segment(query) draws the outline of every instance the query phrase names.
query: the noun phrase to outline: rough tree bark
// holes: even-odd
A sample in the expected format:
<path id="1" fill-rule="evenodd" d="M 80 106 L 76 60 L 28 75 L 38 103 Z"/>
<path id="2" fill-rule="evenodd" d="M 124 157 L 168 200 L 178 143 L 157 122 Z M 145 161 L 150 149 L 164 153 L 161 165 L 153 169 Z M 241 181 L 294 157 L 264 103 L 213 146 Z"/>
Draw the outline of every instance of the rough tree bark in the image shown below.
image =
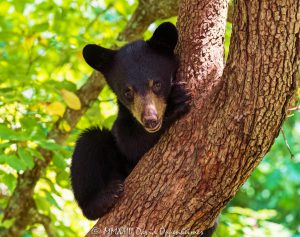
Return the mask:
<path id="1" fill-rule="evenodd" d="M 217 216 L 246 180 L 268 151 L 279 131 L 286 114 L 287 105 L 295 89 L 297 69 L 299 65 L 300 49 L 300 0 L 290 0 L 271 1 L 265 0 L 244 0 L 236 1 L 233 17 L 233 30 L 228 61 L 223 72 L 223 41 L 227 0 L 184 0 L 180 2 L 178 25 L 180 36 L 178 51 L 181 64 L 179 69 L 178 78 L 187 82 L 193 94 L 193 100 L 191 112 L 177 123 L 162 137 L 160 141 L 140 162 L 126 181 L 124 196 L 112 210 L 97 223 L 87 236 L 120 236 L 110 228 L 126 227 L 145 231 L 146 236 L 154 236 L 153 232 L 160 233 L 160 229 L 176 230 L 201 231 L 211 226 Z"/>

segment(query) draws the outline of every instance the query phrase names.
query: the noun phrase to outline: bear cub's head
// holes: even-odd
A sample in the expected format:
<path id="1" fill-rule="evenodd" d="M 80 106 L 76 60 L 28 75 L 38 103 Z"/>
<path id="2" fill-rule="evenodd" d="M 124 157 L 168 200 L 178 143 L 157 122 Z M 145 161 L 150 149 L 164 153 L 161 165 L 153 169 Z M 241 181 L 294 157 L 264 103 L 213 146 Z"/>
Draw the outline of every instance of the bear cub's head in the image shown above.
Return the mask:
<path id="1" fill-rule="evenodd" d="M 83 51 L 83 56 L 86 62 L 93 68 L 103 73 L 108 84 L 117 96 L 118 100 L 128 109 L 139 123 L 143 126 L 145 130 L 152 133 L 157 131 L 161 128 L 166 107 L 168 97 L 170 93 L 172 84 L 172 79 L 175 75 L 177 64 L 174 54 L 174 49 L 177 43 L 178 36 L 176 28 L 172 23 L 162 23 L 155 31 L 152 37 L 147 41 L 140 40 L 127 44 L 118 50 L 107 49 L 97 45 L 93 44 L 86 45 Z"/>

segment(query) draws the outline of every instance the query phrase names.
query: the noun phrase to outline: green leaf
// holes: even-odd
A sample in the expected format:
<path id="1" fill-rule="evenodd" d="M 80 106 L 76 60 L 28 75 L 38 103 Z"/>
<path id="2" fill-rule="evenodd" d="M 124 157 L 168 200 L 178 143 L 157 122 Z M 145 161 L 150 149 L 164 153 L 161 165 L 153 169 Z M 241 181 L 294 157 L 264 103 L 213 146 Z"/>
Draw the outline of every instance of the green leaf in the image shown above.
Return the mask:
<path id="1" fill-rule="evenodd" d="M 16 177 L 14 175 L 10 174 L 6 174 L 1 178 L 1 182 L 2 182 L 7 186 L 10 191 L 13 191 L 16 185 Z"/>
<path id="2" fill-rule="evenodd" d="M 48 201 L 45 198 L 45 196 L 40 196 L 40 194 L 36 194 L 34 197 L 35 202 L 39 210 L 41 210 L 47 213 L 51 212 L 50 211 L 50 207 L 52 206 L 50 206 Z"/>
<path id="3" fill-rule="evenodd" d="M 44 160 L 44 158 L 42 154 L 36 150 L 30 149 L 28 150 L 30 154 L 34 157 L 39 159 Z"/>
<path id="4" fill-rule="evenodd" d="M 12 142 L 6 142 L 1 144 L 0 145 L 0 149 L 5 148 L 6 148 L 12 144 Z"/>
<path id="5" fill-rule="evenodd" d="M 28 168 L 30 169 L 34 167 L 34 160 L 31 154 L 23 149 L 21 148 L 18 149 L 18 154 L 21 159 L 26 163 L 27 167 Z"/>
<path id="6" fill-rule="evenodd" d="M 63 170 L 67 167 L 67 164 L 65 158 L 58 152 L 54 152 L 53 163 L 55 166 Z"/>
<path id="7" fill-rule="evenodd" d="M 21 141 L 24 140 L 28 140 L 28 136 L 23 132 L 19 131 L 18 132 L 12 129 L 11 129 L 5 125 L 4 124 L 0 124 L 0 138 L 10 140 L 17 140 Z"/>
<path id="8" fill-rule="evenodd" d="M 2 164 L 6 163 L 6 158 L 7 156 L 3 154 L 0 154 L 0 164 Z"/>
<path id="9" fill-rule="evenodd" d="M 51 190 L 51 192 L 59 196 L 61 195 L 55 186 L 55 184 L 58 182 L 53 182 L 52 180 L 47 177 L 45 177 L 41 178 L 48 184 Z"/>
<path id="10" fill-rule="evenodd" d="M 0 137 L 3 139 L 14 139 L 16 136 L 16 132 L 13 130 L 9 128 L 5 125 L 4 124 L 0 124 Z"/>
<path id="11" fill-rule="evenodd" d="M 25 162 L 17 157 L 16 155 L 10 155 L 6 157 L 6 161 L 8 165 L 17 171 L 26 170 L 27 166 Z"/>
<path id="12" fill-rule="evenodd" d="M 64 171 L 57 173 L 56 178 L 56 183 L 60 186 L 64 188 L 69 188 L 69 181 L 70 177 L 68 173 Z"/>
<path id="13" fill-rule="evenodd" d="M 54 151 L 63 149 L 63 147 L 57 144 L 52 141 L 48 140 L 43 140 L 45 141 L 37 141 L 37 142 L 41 147 L 45 149 Z"/>
<path id="14" fill-rule="evenodd" d="M 43 22 L 45 23 L 38 24 L 33 26 L 31 29 L 33 32 L 40 32 L 47 31 L 49 27 L 49 23 L 47 22 Z"/>
<path id="15" fill-rule="evenodd" d="M 24 118 L 23 116 L 20 120 L 21 123 L 24 128 L 29 128 L 34 127 L 38 124 L 36 119 L 35 119 L 31 117 L 25 116 Z"/>
<path id="16" fill-rule="evenodd" d="M 49 203 L 53 205 L 59 209 L 62 210 L 60 206 L 58 204 L 53 196 L 48 192 L 46 192 L 46 199 Z"/>

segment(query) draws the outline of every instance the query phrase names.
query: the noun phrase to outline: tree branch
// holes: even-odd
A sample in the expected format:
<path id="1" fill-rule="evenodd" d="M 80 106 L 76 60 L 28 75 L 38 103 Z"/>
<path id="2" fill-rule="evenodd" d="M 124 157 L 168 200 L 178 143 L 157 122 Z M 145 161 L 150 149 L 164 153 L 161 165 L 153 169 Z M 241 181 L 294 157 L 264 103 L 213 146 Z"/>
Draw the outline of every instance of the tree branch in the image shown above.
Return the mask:
<path id="1" fill-rule="evenodd" d="M 131 41 L 143 38 L 143 34 L 150 24 L 156 20 L 168 18 L 174 16 L 178 15 L 178 0 L 163 0 L 165 1 L 157 0 L 140 0 L 138 5 L 130 20 L 124 30 L 120 34 L 118 38 L 120 40 L 125 40 Z"/>
<path id="2" fill-rule="evenodd" d="M 57 236 L 51 223 L 51 218 L 45 215 L 41 214 L 35 209 L 35 216 L 33 218 L 33 223 L 39 223 L 43 225 L 46 232 L 48 236 L 49 237 L 55 237 Z"/>

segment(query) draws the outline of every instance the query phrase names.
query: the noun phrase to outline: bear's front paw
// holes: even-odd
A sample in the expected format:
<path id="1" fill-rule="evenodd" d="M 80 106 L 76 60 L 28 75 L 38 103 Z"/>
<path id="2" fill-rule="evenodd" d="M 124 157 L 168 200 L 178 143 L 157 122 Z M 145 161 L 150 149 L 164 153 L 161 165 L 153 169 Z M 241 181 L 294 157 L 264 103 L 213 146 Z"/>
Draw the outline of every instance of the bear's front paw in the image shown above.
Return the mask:
<path id="1" fill-rule="evenodd" d="M 122 181 L 120 180 L 115 180 L 113 181 L 112 181 L 101 191 L 93 198 L 88 202 L 82 203 L 81 207 L 82 207 L 83 214 L 89 219 L 91 220 L 95 220 L 103 216 L 115 205 L 122 194 L 124 190 L 124 185 Z"/>
<path id="2" fill-rule="evenodd" d="M 111 196 L 114 199 L 118 199 L 122 194 L 124 190 L 124 185 L 122 181 L 118 180 L 111 182 L 107 187 L 105 191 L 107 196 Z"/>
<path id="3" fill-rule="evenodd" d="M 98 194 L 98 202 L 97 204 L 99 208 L 100 212 L 102 212 L 100 216 L 109 211 L 117 202 L 119 198 L 120 198 L 124 191 L 124 185 L 122 181 L 120 180 L 117 180 L 110 182 L 104 190 Z"/>
<path id="4" fill-rule="evenodd" d="M 188 112 L 189 112 L 190 108 L 191 94 L 187 88 L 186 87 L 186 83 L 184 82 L 177 82 L 172 85 L 172 87 L 171 92 L 168 101 L 166 113 L 166 118 L 169 120 L 174 121 L 180 117 Z"/>

